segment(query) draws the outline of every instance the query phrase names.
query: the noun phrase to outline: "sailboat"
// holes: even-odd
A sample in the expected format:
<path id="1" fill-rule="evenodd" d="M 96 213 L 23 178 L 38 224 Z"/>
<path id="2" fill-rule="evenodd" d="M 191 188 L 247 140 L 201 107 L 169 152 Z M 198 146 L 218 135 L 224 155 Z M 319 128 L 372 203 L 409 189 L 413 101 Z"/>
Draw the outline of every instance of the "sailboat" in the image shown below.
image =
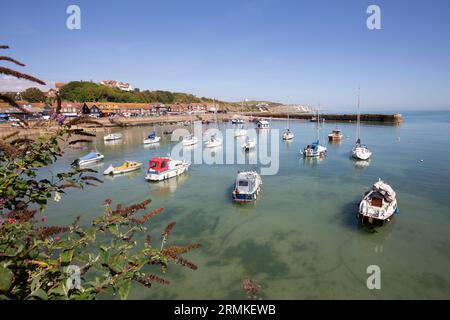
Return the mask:
<path id="1" fill-rule="evenodd" d="M 218 147 L 222 145 L 223 142 L 221 138 L 217 137 L 217 134 L 212 134 L 209 139 L 209 140 L 205 142 L 205 147 L 208 148 Z M 218 127 L 217 113 L 215 101 L 214 99 L 214 105 L 215 121 Z"/>
<path id="2" fill-rule="evenodd" d="M 294 139 L 294 135 L 290 130 L 290 120 L 289 105 L 288 107 L 288 119 L 287 121 L 288 125 L 283 134 L 283 140 L 290 140 Z"/>
<path id="3" fill-rule="evenodd" d="M 183 146 L 190 146 L 194 145 L 198 143 L 198 138 L 196 137 L 191 133 L 190 133 L 184 137 L 182 142 Z M 193 133 L 193 125 L 194 121 L 192 119 L 192 113 L 191 115 L 191 121 L 192 125 L 191 129 Z"/>
<path id="4" fill-rule="evenodd" d="M 247 134 L 247 130 L 245 129 L 244 128 L 243 124 L 241 124 L 238 129 L 235 130 L 235 137 L 237 137 L 246 136 Z M 241 114 L 242 112 L 242 108 L 243 110 L 242 104 L 241 102 Z"/>
<path id="5" fill-rule="evenodd" d="M 352 156 L 354 159 L 363 160 L 367 160 L 371 157 L 372 153 L 370 149 L 365 145 L 364 146 L 361 142 L 360 135 L 360 93 L 358 89 L 358 104 L 357 125 L 357 139 L 355 145 L 352 149 Z"/>
<path id="6" fill-rule="evenodd" d="M 317 110 L 317 140 L 303 149 L 303 153 L 304 157 L 309 157 L 314 158 L 321 157 L 325 156 L 327 152 L 327 148 L 324 146 L 320 145 L 319 129 L 320 127 L 319 110 Z"/>

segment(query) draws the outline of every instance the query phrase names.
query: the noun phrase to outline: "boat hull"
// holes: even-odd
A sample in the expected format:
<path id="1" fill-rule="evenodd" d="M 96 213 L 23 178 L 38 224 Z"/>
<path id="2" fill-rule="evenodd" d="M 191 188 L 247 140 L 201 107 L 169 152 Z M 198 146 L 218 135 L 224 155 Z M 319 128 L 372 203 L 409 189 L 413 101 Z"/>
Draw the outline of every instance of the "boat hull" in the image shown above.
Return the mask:
<path id="1" fill-rule="evenodd" d="M 145 144 L 154 144 L 160 142 L 161 138 L 159 137 L 157 137 L 153 139 L 144 139 L 143 142 Z"/>
<path id="2" fill-rule="evenodd" d="M 111 135 L 104 136 L 104 141 L 111 141 L 118 140 L 122 139 L 122 134 L 109 134 Z"/>
<path id="3" fill-rule="evenodd" d="M 104 156 L 102 155 L 101 157 L 93 158 L 95 159 L 83 160 L 77 160 L 77 164 L 80 166 L 87 165 L 94 163 L 99 162 L 103 160 Z"/>

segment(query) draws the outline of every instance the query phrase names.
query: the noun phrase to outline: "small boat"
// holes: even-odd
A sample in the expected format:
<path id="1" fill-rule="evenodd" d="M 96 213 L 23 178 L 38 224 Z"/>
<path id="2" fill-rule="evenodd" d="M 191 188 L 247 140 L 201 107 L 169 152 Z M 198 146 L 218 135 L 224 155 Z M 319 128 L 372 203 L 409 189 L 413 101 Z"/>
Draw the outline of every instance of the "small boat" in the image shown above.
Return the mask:
<path id="1" fill-rule="evenodd" d="M 247 130 L 243 128 L 242 124 L 240 127 L 241 128 L 236 129 L 235 132 L 235 137 L 237 137 L 246 136 L 247 134 Z"/>
<path id="2" fill-rule="evenodd" d="M 256 140 L 252 139 L 249 137 L 247 137 L 245 142 L 242 148 L 245 151 L 249 151 L 255 148 L 256 148 Z"/>
<path id="3" fill-rule="evenodd" d="M 147 138 L 143 140 L 143 143 L 146 144 L 151 144 L 158 143 L 161 139 L 160 137 L 156 135 L 156 132 L 152 132 Z"/>
<path id="4" fill-rule="evenodd" d="M 253 171 L 247 171 L 243 172 L 238 172 L 235 183 L 235 187 L 232 193 L 232 198 L 234 202 L 248 202 L 255 201 L 261 190 L 262 181 L 260 176 L 257 172 Z"/>
<path id="5" fill-rule="evenodd" d="M 352 149 L 351 153 L 353 158 L 359 160 L 367 160 L 372 156 L 372 152 L 371 151 L 367 146 L 362 144 L 360 139 L 361 135 L 360 116 L 360 94 L 358 90 L 358 103 L 357 124 L 357 140 L 355 144 L 356 145 L 352 147 Z"/>
<path id="6" fill-rule="evenodd" d="M 294 135 L 290 130 L 288 127 L 283 134 L 282 138 L 284 139 L 282 140 L 290 140 L 294 139 Z"/>
<path id="7" fill-rule="evenodd" d="M 194 145 L 198 143 L 198 138 L 192 135 L 193 134 L 189 134 L 185 136 L 182 142 L 183 144 L 183 146 L 189 146 Z"/>
<path id="8" fill-rule="evenodd" d="M 138 170 L 142 167 L 142 163 L 135 162 L 131 161 L 125 161 L 121 166 L 115 167 L 111 164 L 104 172 L 103 174 L 106 175 L 111 175 L 122 174 Z"/>
<path id="9" fill-rule="evenodd" d="M 172 134 L 173 132 L 173 130 L 169 129 L 165 129 L 163 132 L 163 134 L 168 135 L 168 134 Z"/>
<path id="10" fill-rule="evenodd" d="M 268 129 L 270 128 L 270 124 L 269 121 L 265 120 L 259 120 L 256 125 L 257 125 L 258 130 L 259 129 Z"/>
<path id="11" fill-rule="evenodd" d="M 161 181 L 175 177 L 187 171 L 190 165 L 187 162 L 178 160 L 174 160 L 168 157 L 154 157 L 149 162 L 149 166 L 148 171 L 146 176 L 146 180 L 153 181 Z"/>
<path id="12" fill-rule="evenodd" d="M 104 157 L 105 156 L 97 152 L 91 152 L 86 155 L 79 158 L 75 160 L 72 164 L 73 165 L 78 165 L 80 166 L 89 164 L 101 161 Z"/>
<path id="13" fill-rule="evenodd" d="M 122 139 L 123 135 L 120 133 L 114 133 L 110 134 L 104 136 L 104 141 L 110 141 Z"/>
<path id="14" fill-rule="evenodd" d="M 233 124 L 243 124 L 244 122 L 244 120 L 240 118 L 236 118 L 238 119 L 232 119 L 231 122 Z"/>
<path id="15" fill-rule="evenodd" d="M 337 129 L 336 129 L 332 131 L 328 136 L 329 141 L 332 142 L 337 141 L 341 141 L 343 137 L 341 130 Z"/>
<path id="16" fill-rule="evenodd" d="M 380 179 L 374 184 L 371 190 L 366 193 L 359 205 L 358 219 L 363 223 L 380 226 L 386 222 L 390 221 L 394 213 L 398 212 L 396 194 L 390 185 L 389 185 Z"/>
<path id="17" fill-rule="evenodd" d="M 317 141 L 311 144 L 304 148 L 303 153 L 304 157 L 321 157 L 325 156 L 327 152 L 327 148 L 321 145 L 319 140 L 317 140 Z"/>
<path id="18" fill-rule="evenodd" d="M 222 139 L 216 137 L 216 134 L 213 134 L 208 141 L 205 142 L 205 147 L 208 148 L 218 147 L 222 145 Z"/>

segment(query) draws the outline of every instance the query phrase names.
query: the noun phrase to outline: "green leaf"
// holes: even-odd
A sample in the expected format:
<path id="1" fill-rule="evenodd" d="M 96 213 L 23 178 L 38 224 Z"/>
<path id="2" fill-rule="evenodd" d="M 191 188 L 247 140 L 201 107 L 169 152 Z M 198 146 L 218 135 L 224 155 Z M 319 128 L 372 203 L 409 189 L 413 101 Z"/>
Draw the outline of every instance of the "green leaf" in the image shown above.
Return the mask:
<path id="1" fill-rule="evenodd" d="M 32 293 L 31 296 L 36 297 L 34 298 L 38 298 L 42 300 L 48 300 L 48 297 L 46 292 L 42 289 L 38 289 Z"/>
<path id="2" fill-rule="evenodd" d="M 119 295 L 121 300 L 126 300 L 129 294 L 131 286 L 131 280 L 129 279 L 124 279 L 126 280 L 122 280 L 118 285 L 119 285 Z"/>
<path id="3" fill-rule="evenodd" d="M 7 268 L 0 266 L 0 292 L 7 292 L 10 288 L 12 284 L 14 279 L 14 275 L 12 271 Z"/>
<path id="4" fill-rule="evenodd" d="M 61 264 L 64 266 L 69 265 L 72 260 L 74 252 L 74 251 L 72 248 L 71 250 L 67 250 L 61 253 L 61 257 L 60 255 L 61 260 Z"/>

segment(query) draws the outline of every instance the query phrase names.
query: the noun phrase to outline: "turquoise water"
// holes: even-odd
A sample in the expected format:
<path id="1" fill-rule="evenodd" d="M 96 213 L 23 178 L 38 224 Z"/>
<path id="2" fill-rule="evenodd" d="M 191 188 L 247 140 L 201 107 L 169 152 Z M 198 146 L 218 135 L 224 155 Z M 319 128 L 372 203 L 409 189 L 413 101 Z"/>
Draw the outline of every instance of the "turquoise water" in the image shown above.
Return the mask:
<path id="1" fill-rule="evenodd" d="M 231 192 L 237 170 L 246 168 L 242 165 L 192 165 L 188 174 L 164 183 L 147 183 L 142 172 L 114 178 L 104 178 L 105 184 L 82 191 L 72 191 L 58 203 L 51 203 L 46 212 L 54 223 L 67 223 L 80 214 L 85 224 L 102 212 L 102 201 L 109 197 L 116 203 L 131 204 L 149 197 L 153 200 L 152 207 L 166 207 L 165 213 L 152 219 L 151 229 L 155 240 L 170 220 L 178 222 L 170 239 L 175 244 L 202 243 L 203 247 L 185 256 L 200 267 L 195 271 L 172 264 L 165 277 L 173 282 L 168 286 L 156 285 L 148 289 L 136 285 L 130 297 L 140 299 L 245 299 L 240 283 L 248 277 L 259 282 L 262 288 L 261 295 L 263 299 L 407 299 L 450 298 L 450 169 L 450 113 L 406 113 L 404 123 L 399 126 L 376 124 L 362 124 L 362 140 L 372 148 L 373 156 L 369 165 L 363 166 L 350 159 L 349 152 L 355 140 L 355 125 L 351 123 L 338 123 L 346 138 L 339 144 L 327 144 L 328 156 L 321 161 L 304 161 L 298 151 L 316 138 L 315 124 L 305 121 L 291 121 L 291 127 L 296 139 L 290 143 L 280 142 L 280 167 L 277 175 L 263 176 L 262 195 L 254 205 L 235 205 L 231 203 Z M 379 178 L 383 178 L 395 189 L 401 212 L 388 225 L 373 232 L 360 227 L 356 218 L 356 207 L 363 194 Z M 96 142 L 97 150 L 106 155 L 104 163 L 96 168 L 101 172 L 111 163 L 119 164 L 126 159 L 146 162 L 153 156 L 167 155 L 171 144 L 165 136 L 159 148 L 146 148 L 141 143 L 152 127 L 123 128 L 124 140 L 117 144 L 105 145 L 100 134 Z M 368 265 L 378 265 L 381 269 L 381 290 L 368 290 L 366 286 Z M 57 172 L 88 151 L 69 150 L 51 169 Z M 323 138 L 336 127 L 336 123 L 324 123 L 321 132 Z M 272 128 L 284 129 L 287 121 L 273 120 Z"/>

